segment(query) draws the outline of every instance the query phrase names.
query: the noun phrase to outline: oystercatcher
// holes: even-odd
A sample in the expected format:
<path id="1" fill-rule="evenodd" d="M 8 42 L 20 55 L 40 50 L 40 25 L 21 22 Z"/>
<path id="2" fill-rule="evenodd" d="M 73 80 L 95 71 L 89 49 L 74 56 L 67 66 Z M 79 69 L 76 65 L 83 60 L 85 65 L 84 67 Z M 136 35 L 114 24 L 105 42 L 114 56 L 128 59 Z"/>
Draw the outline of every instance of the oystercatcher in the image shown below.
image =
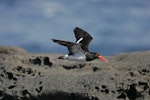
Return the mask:
<path id="1" fill-rule="evenodd" d="M 76 27 L 74 30 L 74 33 L 76 38 L 76 42 L 71 42 L 62 40 L 52 39 L 52 41 L 59 44 L 67 47 L 69 52 L 69 53 L 64 56 L 59 57 L 59 59 L 66 59 L 78 61 L 90 61 L 98 58 L 99 59 L 105 62 L 108 62 L 108 60 L 104 57 L 99 54 L 100 53 L 94 52 L 90 52 L 89 49 L 89 45 L 93 38 L 89 33 L 80 28 Z"/>

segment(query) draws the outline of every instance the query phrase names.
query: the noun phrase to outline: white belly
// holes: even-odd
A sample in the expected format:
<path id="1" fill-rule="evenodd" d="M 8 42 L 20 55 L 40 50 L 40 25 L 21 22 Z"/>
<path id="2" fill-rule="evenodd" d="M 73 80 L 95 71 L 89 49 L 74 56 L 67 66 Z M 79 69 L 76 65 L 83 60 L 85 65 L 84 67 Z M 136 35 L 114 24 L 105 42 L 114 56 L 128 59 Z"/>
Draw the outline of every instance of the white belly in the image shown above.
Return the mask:
<path id="1" fill-rule="evenodd" d="M 85 54 L 81 53 L 83 54 L 70 55 L 65 55 L 65 59 L 76 61 L 86 61 L 86 57 Z"/>

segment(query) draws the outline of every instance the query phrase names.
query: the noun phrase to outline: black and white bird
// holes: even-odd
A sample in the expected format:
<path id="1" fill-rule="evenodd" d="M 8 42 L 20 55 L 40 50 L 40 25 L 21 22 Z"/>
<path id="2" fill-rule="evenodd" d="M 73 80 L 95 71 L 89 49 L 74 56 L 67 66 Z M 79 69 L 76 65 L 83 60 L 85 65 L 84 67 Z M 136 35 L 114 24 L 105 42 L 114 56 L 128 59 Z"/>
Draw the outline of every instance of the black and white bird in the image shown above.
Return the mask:
<path id="1" fill-rule="evenodd" d="M 108 60 L 104 57 L 99 54 L 100 53 L 94 52 L 90 52 L 89 49 L 89 45 L 93 38 L 89 33 L 80 28 L 76 27 L 74 30 L 75 38 L 76 38 L 76 42 L 72 42 L 61 40 L 56 39 L 52 39 L 52 41 L 59 44 L 67 47 L 69 52 L 69 53 L 64 56 L 58 57 L 61 59 L 66 59 L 78 61 L 90 61 L 98 58 L 99 59 L 105 62 L 108 62 Z"/>

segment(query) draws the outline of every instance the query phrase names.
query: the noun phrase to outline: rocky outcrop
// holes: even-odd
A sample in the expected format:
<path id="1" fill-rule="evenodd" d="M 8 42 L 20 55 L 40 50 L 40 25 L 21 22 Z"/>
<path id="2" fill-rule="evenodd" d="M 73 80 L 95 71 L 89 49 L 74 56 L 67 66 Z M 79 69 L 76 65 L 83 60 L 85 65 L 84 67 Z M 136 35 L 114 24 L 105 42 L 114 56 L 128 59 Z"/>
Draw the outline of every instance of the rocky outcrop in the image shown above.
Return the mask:
<path id="1" fill-rule="evenodd" d="M 57 59 L 62 54 L 38 54 L 28 53 L 24 50 L 20 48 L 16 47 L 6 47 L 2 46 L 4 47 L 0 47 L 0 100 L 149 100 L 150 96 L 150 51 L 129 53 L 124 53 L 109 57 L 105 57 L 110 60 L 109 63 L 104 63 L 98 60 L 91 61 L 87 62 L 80 62 Z"/>

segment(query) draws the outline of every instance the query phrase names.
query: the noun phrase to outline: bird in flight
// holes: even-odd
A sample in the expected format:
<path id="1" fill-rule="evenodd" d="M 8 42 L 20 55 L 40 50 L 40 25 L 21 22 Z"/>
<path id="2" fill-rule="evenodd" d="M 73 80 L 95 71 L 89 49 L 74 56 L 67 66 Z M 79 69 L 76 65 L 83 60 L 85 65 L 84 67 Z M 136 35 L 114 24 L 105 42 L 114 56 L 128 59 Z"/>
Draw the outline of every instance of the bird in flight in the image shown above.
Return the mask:
<path id="1" fill-rule="evenodd" d="M 74 34 L 76 39 L 76 42 L 72 42 L 61 40 L 56 39 L 52 39 L 52 41 L 68 48 L 69 53 L 64 56 L 59 57 L 59 59 L 65 59 L 79 61 L 90 61 L 95 59 L 99 59 L 105 62 L 108 62 L 108 60 L 104 57 L 98 53 L 96 52 L 90 52 L 89 49 L 89 45 L 93 38 L 89 33 L 80 28 L 76 27 L 74 30 Z"/>

